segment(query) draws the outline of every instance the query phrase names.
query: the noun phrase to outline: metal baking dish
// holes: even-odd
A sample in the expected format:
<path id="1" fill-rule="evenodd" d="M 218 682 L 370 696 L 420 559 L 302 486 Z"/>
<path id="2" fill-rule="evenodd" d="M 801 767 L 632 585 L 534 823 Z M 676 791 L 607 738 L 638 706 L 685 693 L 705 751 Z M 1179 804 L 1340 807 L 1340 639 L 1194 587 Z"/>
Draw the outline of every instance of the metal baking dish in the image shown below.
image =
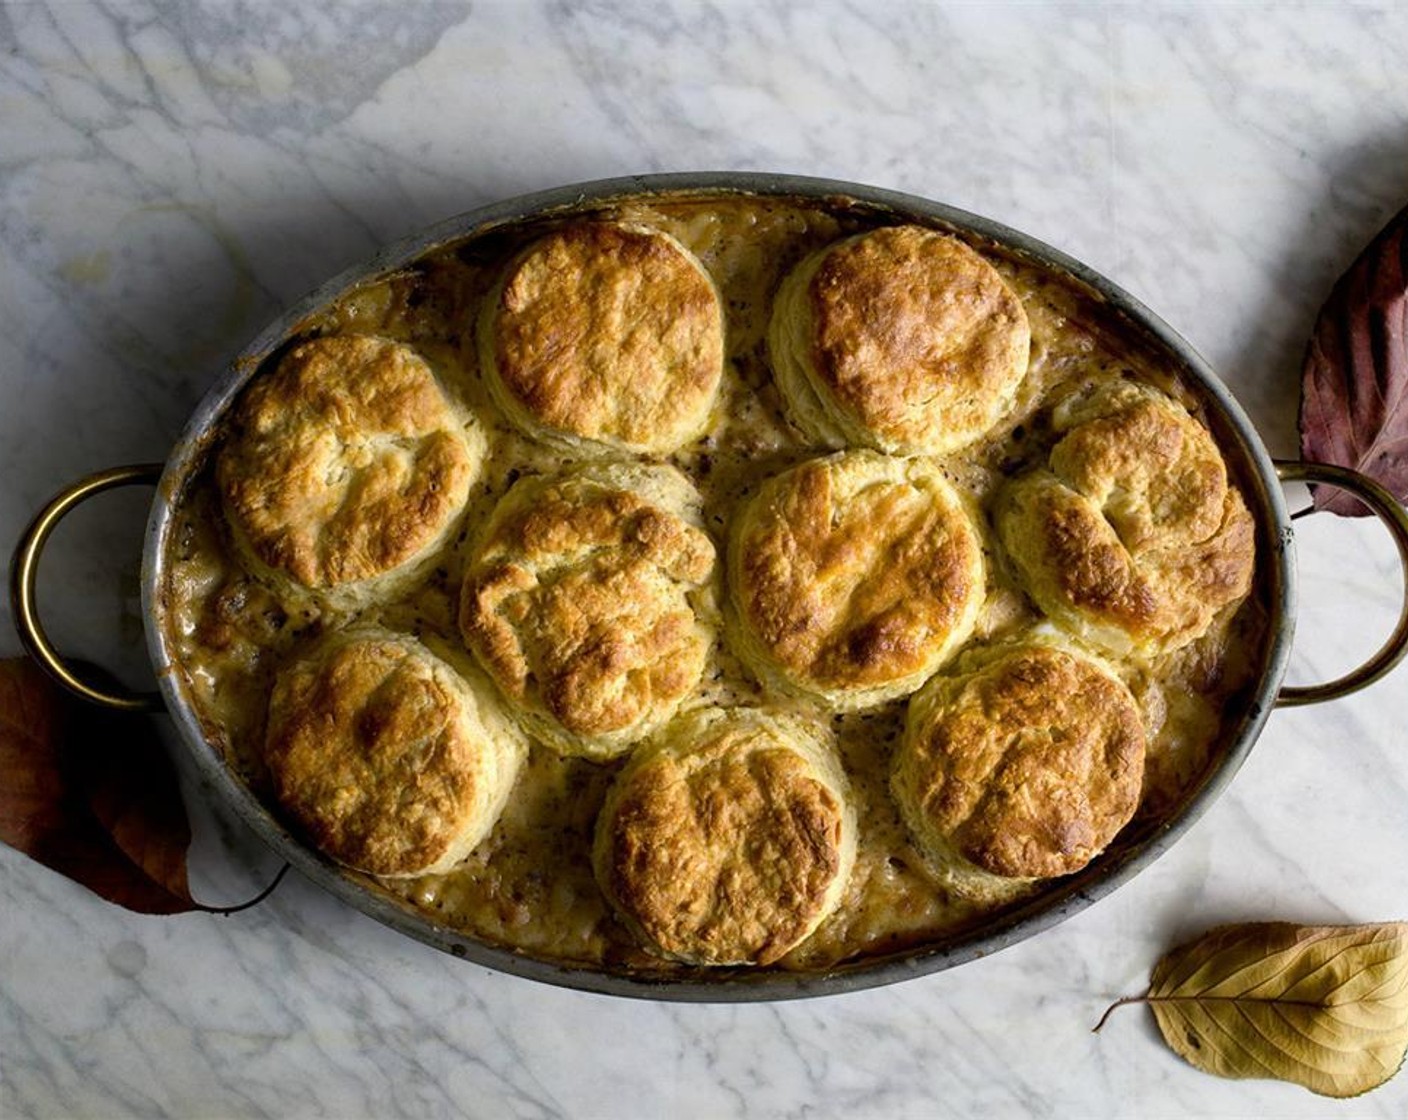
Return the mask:
<path id="1" fill-rule="evenodd" d="M 198 769 L 213 788 L 284 860 L 347 903 L 409 936 L 482 965 L 553 984 L 625 996 L 686 1001 L 753 1001 L 829 994 L 886 984 L 961 964 L 1030 937 L 1085 908 L 1144 868 L 1175 842 L 1226 787 L 1252 748 L 1273 706 L 1327 701 L 1361 688 L 1389 671 L 1408 652 L 1408 601 L 1386 644 L 1361 667 L 1327 684 L 1301 688 L 1282 687 L 1297 608 L 1292 530 L 1280 484 L 1295 480 L 1344 487 L 1359 496 L 1390 529 L 1402 559 L 1408 588 L 1408 513 L 1380 486 L 1351 470 L 1302 462 L 1274 462 L 1235 399 L 1188 343 L 1143 306 L 1104 277 L 1030 237 L 983 218 L 920 198 L 851 183 L 771 174 L 721 173 L 640 176 L 564 187 L 476 209 L 388 247 L 363 264 L 337 276 L 270 324 L 223 372 L 205 396 L 165 463 L 120 467 L 94 474 L 63 489 L 36 517 L 18 543 L 10 575 L 16 624 L 26 648 L 61 684 L 88 700 L 114 709 L 170 712 Z M 164 557 L 174 509 L 221 417 L 254 371 L 310 316 L 356 285 L 394 271 L 439 246 L 518 222 L 596 209 L 633 199 L 741 195 L 844 201 L 892 220 L 913 220 L 956 231 L 1071 279 L 1144 339 L 1197 394 L 1232 470 L 1241 480 L 1258 529 L 1260 578 L 1271 617 L 1253 688 L 1242 710 L 1228 714 L 1220 760 L 1174 811 L 1128 843 L 1119 843 L 1083 870 L 971 932 L 897 954 L 844 965 L 822 974 L 769 969 L 696 973 L 668 981 L 537 960 L 454 931 L 392 900 L 299 841 L 232 772 L 207 734 L 174 670 L 161 614 Z M 35 609 L 36 570 L 47 536 L 66 512 L 95 493 L 134 483 L 155 484 L 140 576 L 149 654 L 161 688 L 159 694 L 117 694 L 90 686 L 72 671 L 46 637 Z"/>

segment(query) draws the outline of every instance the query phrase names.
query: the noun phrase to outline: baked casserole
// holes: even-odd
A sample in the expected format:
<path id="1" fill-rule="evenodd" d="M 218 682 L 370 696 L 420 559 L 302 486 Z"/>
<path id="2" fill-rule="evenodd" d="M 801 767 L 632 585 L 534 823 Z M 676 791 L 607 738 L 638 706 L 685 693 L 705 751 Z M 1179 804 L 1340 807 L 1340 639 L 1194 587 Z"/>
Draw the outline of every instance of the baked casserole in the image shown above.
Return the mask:
<path id="1" fill-rule="evenodd" d="M 176 668 L 204 724 L 248 786 L 305 840 L 386 895 L 445 927 L 540 960 L 662 978 L 728 968 L 821 971 L 944 941 L 1086 867 L 1131 829 L 1182 802 L 1215 763 L 1227 712 L 1250 684 L 1266 625 L 1251 516 L 1195 393 L 1076 281 L 960 231 L 915 224 L 841 199 L 706 195 L 637 199 L 486 230 L 355 288 L 310 318 L 265 362 L 216 431 L 169 535 L 165 617 Z"/>

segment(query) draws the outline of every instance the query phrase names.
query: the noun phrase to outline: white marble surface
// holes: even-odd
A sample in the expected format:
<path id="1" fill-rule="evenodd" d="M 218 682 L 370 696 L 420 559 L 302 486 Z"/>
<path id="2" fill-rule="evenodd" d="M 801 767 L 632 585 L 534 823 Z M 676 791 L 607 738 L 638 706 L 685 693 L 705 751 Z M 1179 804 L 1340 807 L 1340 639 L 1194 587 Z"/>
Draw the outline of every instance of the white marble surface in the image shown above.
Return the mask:
<path id="1" fill-rule="evenodd" d="M 288 301 L 389 238 L 484 202 L 560 183 L 641 171 L 737 168 L 821 174 L 906 189 L 987 214 L 1055 244 L 1117 280 L 1185 333 L 1232 385 L 1276 453 L 1293 451 L 1299 353 L 1318 302 L 1351 256 L 1408 197 L 1408 7 L 1380 4 L 1248 5 L 633 3 L 167 4 L 8 1 L 0 7 L 0 537 L 7 551 L 29 513 L 62 482 L 105 464 L 160 459 L 223 359 Z M 1290 1085 L 1212 1080 L 1164 1050 L 1145 1011 L 1123 1010 L 1099 1037 L 1089 1031 L 1108 1000 L 1142 990 L 1154 960 L 1181 937 L 1226 919 L 1351 922 L 1408 918 L 1408 748 L 1400 714 L 1408 668 L 1363 694 L 1323 707 L 1277 712 L 1233 787 L 1171 852 L 1121 891 L 1051 932 L 978 963 L 887 989 L 786 1005 L 670 1006 L 582 995 L 490 973 L 398 937 L 295 878 L 261 909 L 236 917 L 141 918 L 110 907 L 9 849 L 0 850 L 0 1117 L 27 1116 L 1169 1116 L 1400 1117 L 1408 1113 L 1408 1073 L 1367 1097 L 1334 1105 Z M 134 590 L 142 493 L 126 493 L 76 517 L 56 538 L 44 580 L 46 610 L 63 642 L 142 679 Z M 1300 524 L 1304 601 L 1292 679 L 1307 682 L 1348 666 L 1388 630 L 1397 598 L 1393 551 L 1375 527 L 1315 517 Z M 266 878 L 275 863 L 240 827 L 203 808 L 197 789 L 196 887 L 209 899 L 238 899 Z M 18 649 L 4 625 L 0 654 Z"/>

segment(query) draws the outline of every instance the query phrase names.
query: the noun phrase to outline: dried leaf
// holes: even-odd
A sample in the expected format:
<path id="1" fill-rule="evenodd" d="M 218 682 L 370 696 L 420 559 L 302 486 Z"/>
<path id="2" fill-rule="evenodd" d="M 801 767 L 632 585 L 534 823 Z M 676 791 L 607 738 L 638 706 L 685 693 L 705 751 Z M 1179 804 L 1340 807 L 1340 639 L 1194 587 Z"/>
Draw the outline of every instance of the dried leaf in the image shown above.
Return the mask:
<path id="1" fill-rule="evenodd" d="M 1147 995 L 1126 1002 L 1149 1002 L 1165 1040 L 1173 1050 L 1200 1070 L 1231 1078 L 1274 1078 L 1298 1083 L 1321 1095 L 1348 1098 L 1386 1083 L 1402 1065 L 1408 1045 L 1408 922 L 1353 926 L 1299 926 L 1288 923 L 1254 923 L 1219 927 L 1167 954 L 1155 968 Z"/>
<path id="2" fill-rule="evenodd" d="M 120 850 L 144 874 L 173 897 L 195 907 L 188 884 L 186 856 L 191 844 L 191 832 L 176 774 L 148 716 L 108 712 L 77 701 L 66 744 L 70 772 L 78 782 L 94 818 Z"/>
<path id="3" fill-rule="evenodd" d="M 1338 281 L 1317 320 L 1303 364 L 1300 419 L 1301 451 L 1305 459 L 1353 468 L 1377 480 L 1402 501 L 1408 501 L 1408 239 L 1408 209 L 1397 214 Z M 1315 507 L 1343 515 L 1361 516 L 1371 512 L 1347 493 L 1319 485 L 1314 490 Z"/>
<path id="4" fill-rule="evenodd" d="M 69 698 L 31 660 L 19 658 L 0 660 L 0 839 L 112 902 L 147 914 L 171 914 L 206 908 L 190 899 L 185 860 L 191 836 L 174 772 L 146 717 L 102 712 Z"/>

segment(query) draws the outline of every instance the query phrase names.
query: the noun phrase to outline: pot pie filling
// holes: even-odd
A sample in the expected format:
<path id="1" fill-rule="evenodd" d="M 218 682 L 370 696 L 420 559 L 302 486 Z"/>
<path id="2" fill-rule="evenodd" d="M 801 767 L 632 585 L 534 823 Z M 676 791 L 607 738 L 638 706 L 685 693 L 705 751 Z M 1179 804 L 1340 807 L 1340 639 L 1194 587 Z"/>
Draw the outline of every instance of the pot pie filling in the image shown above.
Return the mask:
<path id="1" fill-rule="evenodd" d="M 339 746 L 374 741 L 408 776 L 339 777 L 309 805 L 288 800 L 289 695 L 321 688 L 329 728 L 357 705 L 322 680 L 360 634 L 425 690 L 446 671 L 470 680 L 437 733 L 464 747 L 463 708 L 494 734 L 467 766 L 492 793 L 442 845 L 459 863 L 363 863 L 349 874 L 438 924 L 539 959 L 659 978 L 729 965 L 816 971 L 946 943 L 1144 832 L 1189 798 L 1217 765 L 1225 724 L 1256 675 L 1267 600 L 1254 578 L 1252 520 L 1193 396 L 1144 340 L 1070 280 L 985 244 L 917 226 L 888 227 L 885 215 L 839 200 L 686 196 L 628 200 L 567 222 L 544 218 L 467 238 L 351 290 L 297 327 L 297 342 L 266 364 L 213 433 L 205 461 L 176 503 L 161 613 L 184 689 L 210 738 L 257 795 L 316 844 L 325 817 L 342 838 L 329 856 L 400 844 L 393 789 L 464 787 L 416 759 L 427 734 L 413 719 L 354 724 Z M 328 535 L 314 564 L 272 566 L 243 540 L 267 478 L 243 433 L 296 354 L 392 354 L 432 410 L 388 443 L 413 466 L 380 493 L 384 508 L 414 508 L 417 484 L 437 497 L 412 546 L 371 555 Z M 990 386 L 980 422 L 945 423 L 907 405 L 931 452 L 880 439 L 886 384 L 857 363 L 878 320 L 935 360 L 908 382 L 963 400 L 963 379 Z M 863 314 L 875 262 L 844 300 L 798 327 L 798 293 L 888 245 L 926 257 L 903 301 L 904 275 L 886 276 L 883 314 Z M 797 386 L 821 370 L 850 370 L 848 432 L 800 417 Z M 414 439 L 439 440 L 450 416 L 451 491 L 418 477 Z M 349 377 L 362 428 L 386 427 L 396 399 Z M 348 410 L 308 408 L 295 391 L 291 423 L 325 427 Z M 957 342 L 921 344 L 926 318 L 956 324 Z M 328 594 L 327 571 L 349 572 L 355 596 Z M 830 359 L 798 368 L 808 333 Z M 504 398 L 533 379 L 552 393 Z M 955 277 L 934 279 L 935 258 L 955 261 Z M 326 806 L 357 802 L 374 808 L 339 816 Z M 295 454 L 273 436 L 271 463 Z M 620 396 L 642 375 L 639 401 Z"/>

